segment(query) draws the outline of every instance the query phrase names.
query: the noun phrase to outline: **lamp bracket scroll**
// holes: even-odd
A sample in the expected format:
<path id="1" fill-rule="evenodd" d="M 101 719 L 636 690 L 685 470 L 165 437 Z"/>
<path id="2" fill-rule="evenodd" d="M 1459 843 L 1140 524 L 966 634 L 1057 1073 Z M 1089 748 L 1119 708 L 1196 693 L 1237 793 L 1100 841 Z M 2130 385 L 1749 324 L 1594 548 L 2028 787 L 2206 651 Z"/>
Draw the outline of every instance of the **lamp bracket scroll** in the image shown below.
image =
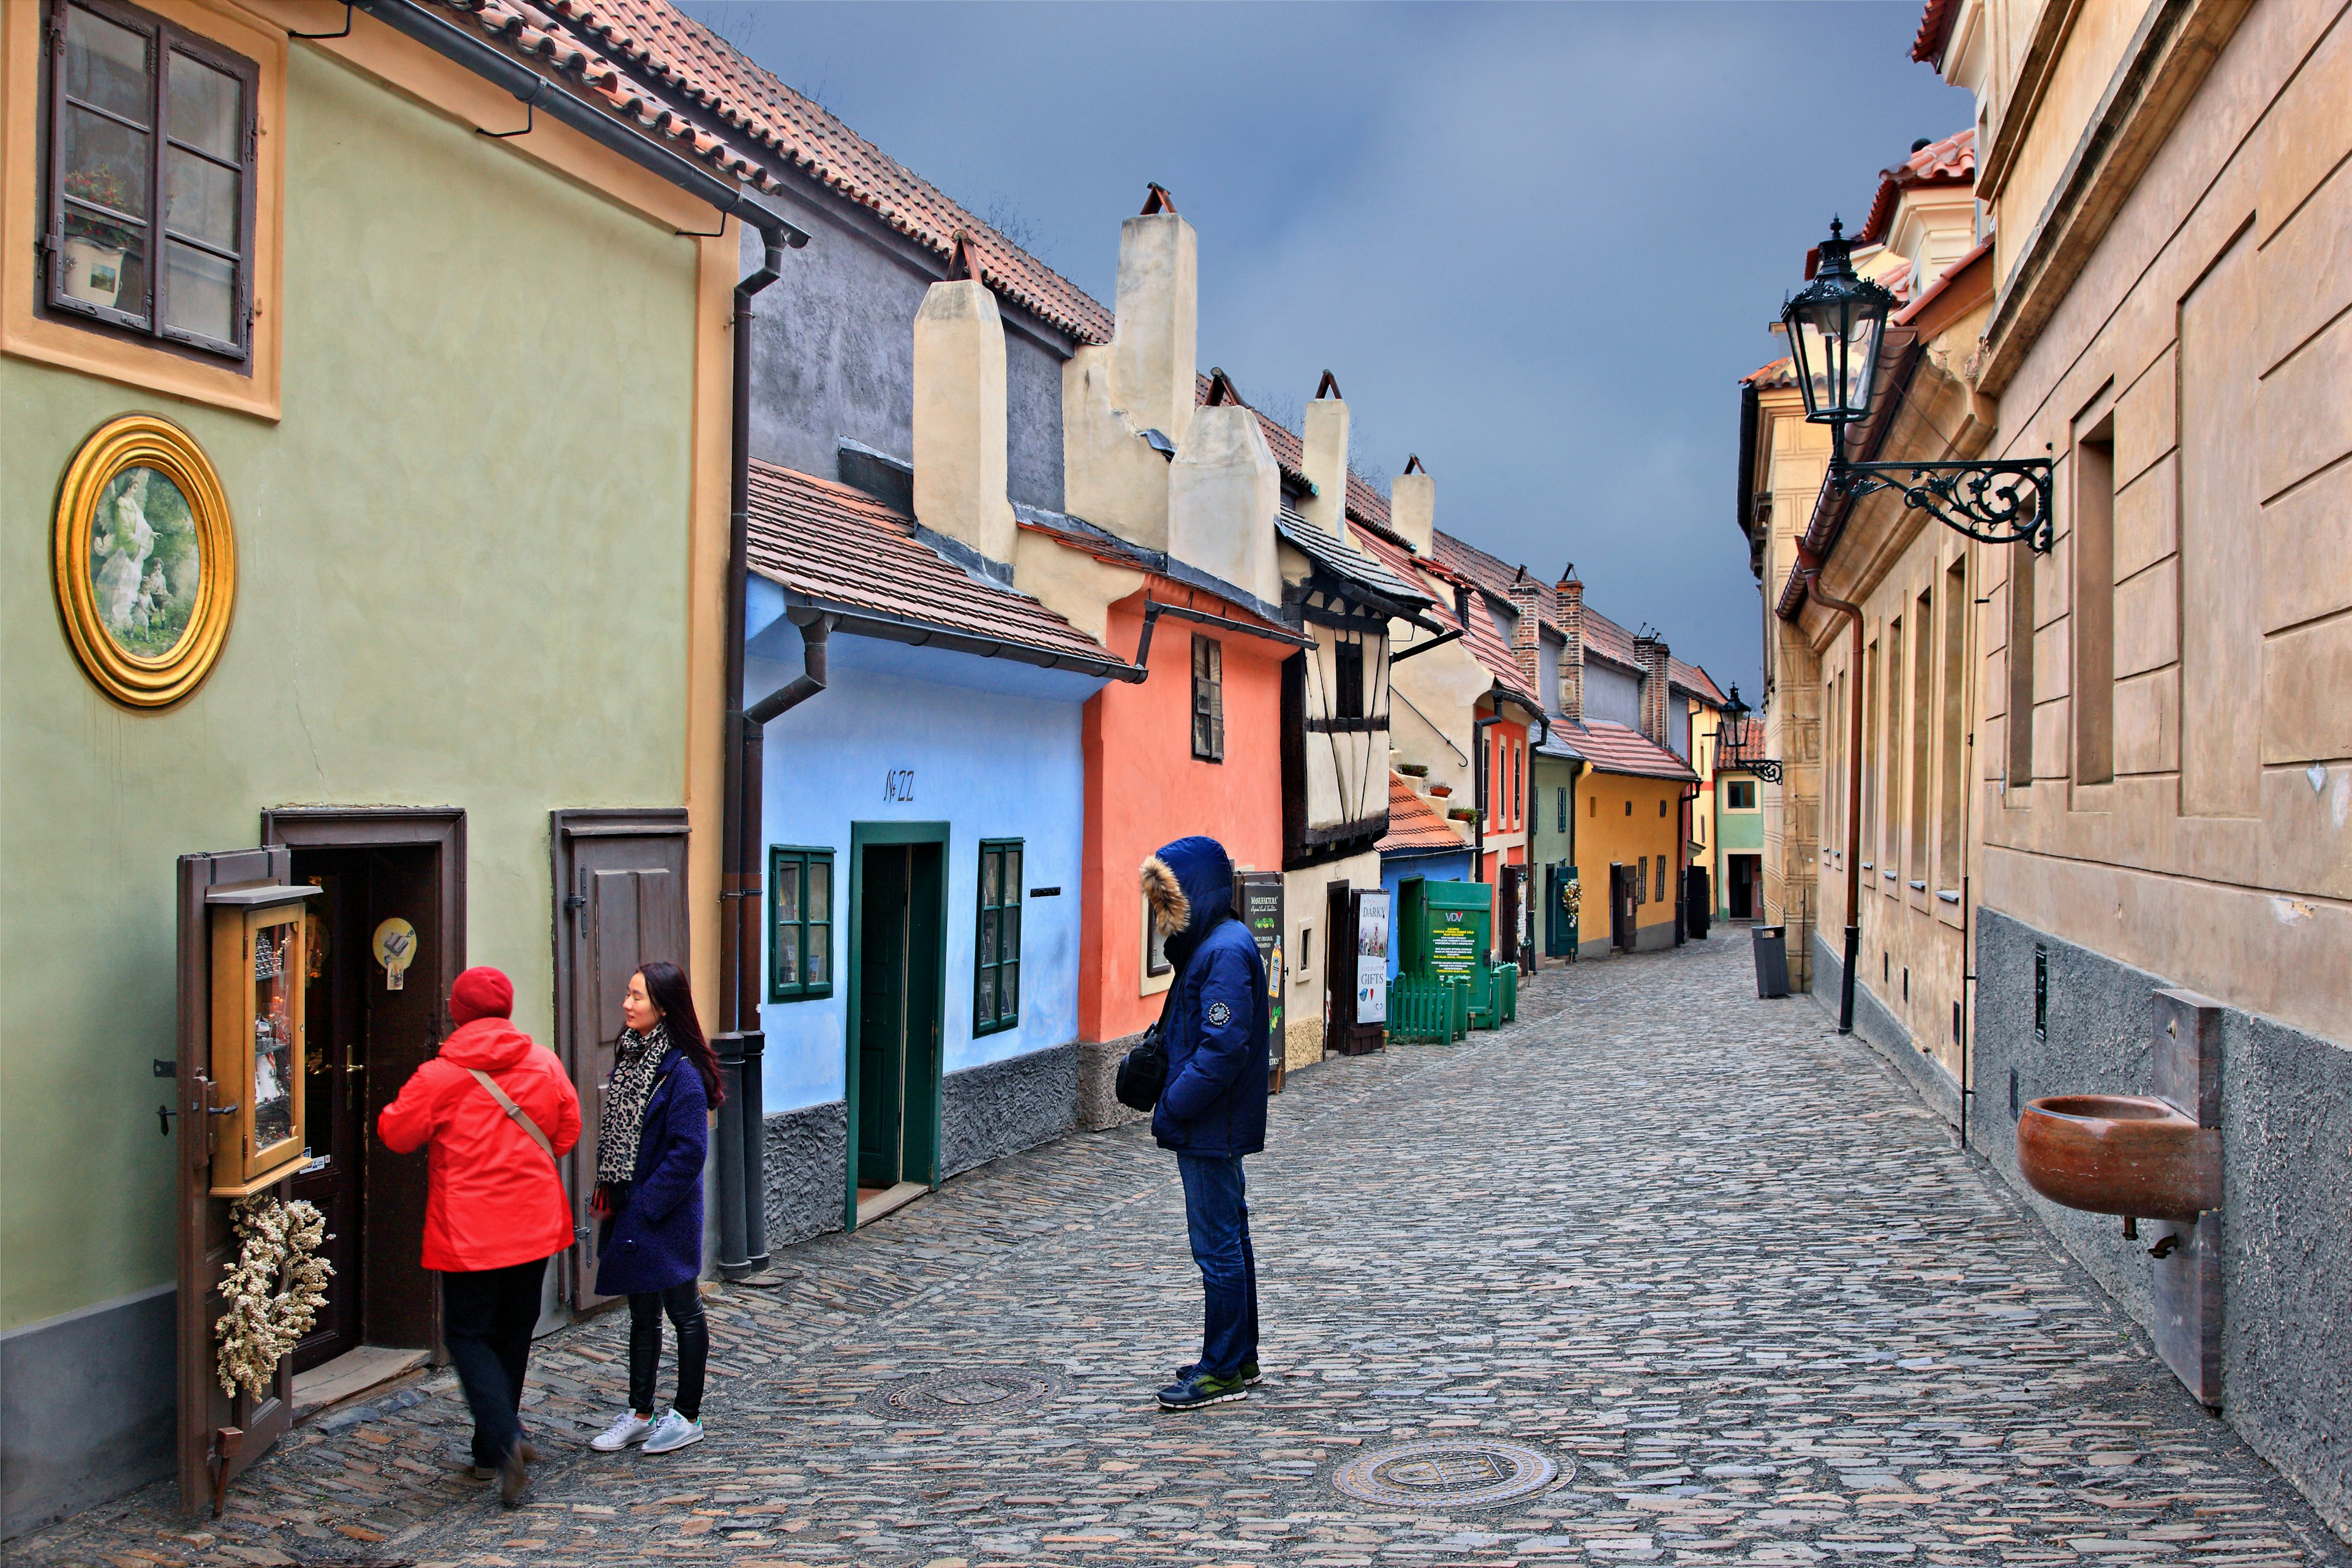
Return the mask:
<path id="1" fill-rule="evenodd" d="M 1992 545 L 2027 542 L 2037 553 L 2047 553 L 2055 541 L 2052 497 L 2053 464 L 2051 458 L 2010 460 L 1853 462 L 1839 458 L 1832 465 L 1829 481 L 1843 494 L 1858 499 L 1884 489 L 1900 491 L 1906 503 L 1971 539 Z"/>

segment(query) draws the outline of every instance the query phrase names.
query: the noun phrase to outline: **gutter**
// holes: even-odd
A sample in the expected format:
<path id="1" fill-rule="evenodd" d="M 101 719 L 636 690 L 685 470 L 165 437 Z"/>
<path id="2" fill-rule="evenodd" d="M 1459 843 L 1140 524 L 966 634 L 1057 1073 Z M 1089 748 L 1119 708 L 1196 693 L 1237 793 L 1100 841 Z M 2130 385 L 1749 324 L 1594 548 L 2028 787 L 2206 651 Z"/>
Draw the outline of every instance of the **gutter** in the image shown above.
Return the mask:
<path id="1" fill-rule="evenodd" d="M 1313 647 L 1313 639 L 1299 635 L 1251 625 L 1244 622 L 1181 606 L 1147 600 L 1143 626 L 1133 662 L 1137 673 L 1130 679 L 1139 681 L 1145 679 L 1150 649 L 1157 620 L 1162 614 L 1236 633 L 1301 648 Z"/>
<path id="2" fill-rule="evenodd" d="M 412 0 L 355 0 L 371 16 L 513 95 L 534 115 L 544 107 L 556 121 L 762 235 L 763 264 L 735 286 L 731 376 L 730 505 L 725 639 L 719 1028 L 710 1038 L 728 1089 L 717 1121 L 721 1273 L 738 1279 L 766 1265 L 760 1067 L 765 1039 L 757 1026 L 760 934 L 759 798 L 745 790 L 748 738 L 756 733 L 742 710 L 747 574 L 751 299 L 780 277 L 784 251 L 807 246 L 809 235 L 750 197 L 744 191 L 514 59 L 495 46 L 431 14 Z M 810 692 L 823 689 L 822 653 Z"/>
<path id="3" fill-rule="evenodd" d="M 1119 660 L 1055 653 L 1031 645 L 974 633 L 954 631 L 900 617 L 793 593 L 788 595 L 789 617 L 797 625 L 819 618 L 843 634 L 996 658 L 1047 669 L 1068 670 L 1129 683 L 1141 683 L 1148 674 L 1139 662 L 1131 665 Z M 746 710 L 745 717 L 761 722 L 761 704 Z M 765 716 L 771 719 L 784 710 L 780 708 Z"/>

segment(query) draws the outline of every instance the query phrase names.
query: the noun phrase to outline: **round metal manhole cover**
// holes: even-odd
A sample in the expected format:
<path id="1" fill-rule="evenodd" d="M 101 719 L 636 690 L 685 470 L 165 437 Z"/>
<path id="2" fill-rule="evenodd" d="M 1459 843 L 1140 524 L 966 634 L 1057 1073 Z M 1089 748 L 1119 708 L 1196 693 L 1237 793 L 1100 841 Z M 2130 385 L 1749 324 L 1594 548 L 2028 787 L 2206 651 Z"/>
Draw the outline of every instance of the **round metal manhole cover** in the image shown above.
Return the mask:
<path id="1" fill-rule="evenodd" d="M 1057 1373 L 1029 1367 L 979 1367 L 905 1380 L 878 1389 L 868 1398 L 874 1412 L 889 1419 L 978 1420 L 1026 1412 L 1067 1393 L 1067 1380 Z"/>
<path id="2" fill-rule="evenodd" d="M 1564 1477 L 1561 1466 L 1536 1449 L 1516 1443 L 1482 1439 L 1435 1439 L 1412 1443 L 1360 1456 L 1338 1471 L 1334 1483 L 1342 1493 L 1366 1502 L 1392 1507 L 1454 1509 L 1485 1507 L 1517 1500 L 1548 1489 Z"/>

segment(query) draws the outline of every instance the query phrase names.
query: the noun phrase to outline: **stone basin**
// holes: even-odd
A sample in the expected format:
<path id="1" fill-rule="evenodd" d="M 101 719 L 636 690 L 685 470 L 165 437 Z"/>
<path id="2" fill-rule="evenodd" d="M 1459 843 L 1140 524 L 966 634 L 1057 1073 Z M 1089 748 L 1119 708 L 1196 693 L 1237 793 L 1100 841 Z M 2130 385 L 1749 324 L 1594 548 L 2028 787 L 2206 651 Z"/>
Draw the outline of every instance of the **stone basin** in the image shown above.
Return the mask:
<path id="1" fill-rule="evenodd" d="M 2090 1212 L 2193 1223 L 2203 1210 L 2219 1208 L 2223 1201 L 2220 1130 L 2206 1127 L 2159 1098 L 2086 1094 L 2042 1098 L 2029 1102 L 2018 1123 L 2018 1155 L 2021 1173 L 2034 1191 L 2063 1205 Z"/>

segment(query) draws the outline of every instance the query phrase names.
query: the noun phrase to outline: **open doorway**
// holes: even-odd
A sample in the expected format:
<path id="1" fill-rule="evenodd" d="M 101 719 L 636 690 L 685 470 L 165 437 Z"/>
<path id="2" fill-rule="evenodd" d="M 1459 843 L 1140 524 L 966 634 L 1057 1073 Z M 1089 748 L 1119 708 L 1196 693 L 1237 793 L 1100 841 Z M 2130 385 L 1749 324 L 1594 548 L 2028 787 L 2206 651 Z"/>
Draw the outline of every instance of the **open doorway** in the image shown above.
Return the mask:
<path id="1" fill-rule="evenodd" d="M 1726 885 L 1725 889 L 1727 918 L 1735 921 L 1757 919 L 1756 891 L 1760 866 L 1760 857 L 1753 854 L 1733 854 L 1726 856 Z"/>
<path id="2" fill-rule="evenodd" d="M 845 1226 L 853 1230 L 938 1185 L 941 1116 L 948 825 L 940 822 L 853 825 L 845 1095 L 851 1141 Z"/>
<path id="3" fill-rule="evenodd" d="M 308 1034 L 305 1088 L 310 1160 L 289 1184 L 288 1196 L 317 1204 L 326 1217 L 331 1279 L 324 1310 L 292 1354 L 295 1417 L 351 1395 L 434 1357 L 440 1342 L 436 1280 L 418 1266 L 428 1184 L 424 1158 L 393 1155 L 374 1136 L 374 1119 L 448 1032 L 443 999 L 463 964 L 463 815 L 455 811 L 303 809 L 267 813 L 264 839 L 291 848 L 291 880 L 322 889 L 310 908 L 310 962 L 305 978 Z"/>

